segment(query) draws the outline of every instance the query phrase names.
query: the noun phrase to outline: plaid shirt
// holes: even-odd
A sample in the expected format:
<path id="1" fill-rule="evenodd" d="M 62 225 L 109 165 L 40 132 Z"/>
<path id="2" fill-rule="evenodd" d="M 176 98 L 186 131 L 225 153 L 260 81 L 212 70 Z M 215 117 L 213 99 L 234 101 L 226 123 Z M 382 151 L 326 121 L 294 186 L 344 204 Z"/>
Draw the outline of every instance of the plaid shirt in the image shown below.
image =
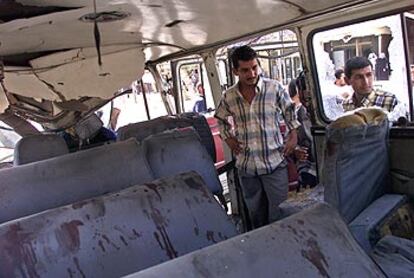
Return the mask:
<path id="1" fill-rule="evenodd" d="M 396 96 L 390 93 L 379 90 L 373 90 L 368 96 L 364 97 L 361 101 L 360 106 L 356 106 L 356 102 L 354 94 L 351 99 L 344 100 L 343 105 L 344 111 L 350 111 L 355 109 L 359 107 L 373 107 L 371 106 L 380 107 L 390 113 L 398 103 Z"/>
<path id="2" fill-rule="evenodd" d="M 236 84 L 227 90 L 223 95 L 219 105 L 215 112 L 215 116 L 218 120 L 221 136 L 224 140 L 230 137 L 236 137 L 241 144 L 242 150 L 237 156 L 236 167 L 248 174 L 259 175 L 272 173 L 276 168 L 284 159 L 281 149 L 283 148 L 283 138 L 279 126 L 279 122 L 280 112 L 283 115 L 287 126 L 291 129 L 298 128 L 300 124 L 297 120 L 294 106 L 288 94 L 278 82 L 274 80 L 259 78 L 256 88 L 256 93 L 250 105 L 243 97 L 239 91 L 239 86 Z M 235 135 L 232 134 L 232 127 L 228 120 L 231 115 L 235 128 Z"/>

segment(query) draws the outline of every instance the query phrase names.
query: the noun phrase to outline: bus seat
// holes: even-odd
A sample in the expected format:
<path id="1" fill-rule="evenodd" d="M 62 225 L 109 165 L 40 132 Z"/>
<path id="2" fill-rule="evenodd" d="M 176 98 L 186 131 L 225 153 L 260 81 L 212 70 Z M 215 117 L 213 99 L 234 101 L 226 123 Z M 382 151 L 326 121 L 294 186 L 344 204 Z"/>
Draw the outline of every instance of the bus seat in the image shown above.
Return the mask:
<path id="1" fill-rule="evenodd" d="M 392 234 L 409 238 L 410 237 L 414 236 L 414 227 L 410 224 L 414 222 L 414 210 L 409 208 L 408 198 L 404 195 L 392 194 L 385 194 L 376 200 L 358 215 L 349 225 L 350 230 L 362 248 L 368 253 L 370 253 L 379 240 L 387 234 Z"/>
<path id="2" fill-rule="evenodd" d="M 117 137 L 119 141 L 125 140 L 130 138 L 134 138 L 140 142 L 149 136 L 154 135 L 169 130 L 178 128 L 193 127 L 197 132 L 201 140 L 202 145 L 205 147 L 215 163 L 216 159 L 216 152 L 214 138 L 211 132 L 208 122 L 204 116 L 193 113 L 185 113 L 172 116 L 164 116 L 147 121 L 130 124 L 122 127 L 117 130 Z"/>
<path id="3" fill-rule="evenodd" d="M 389 277 L 412 277 L 414 269 L 414 241 L 390 235 L 388 235 L 381 239 L 378 243 L 373 251 L 371 255 L 374 260 L 385 273 Z"/>
<path id="4" fill-rule="evenodd" d="M 328 203 L 336 207 L 345 219 L 347 223 L 351 222 L 356 216 L 370 204 L 384 193 L 389 184 L 388 180 L 389 172 L 388 139 L 388 134 L 389 124 L 386 116 L 379 121 L 377 116 L 371 122 L 365 122 L 369 117 L 362 118 L 362 123 L 354 123 L 353 117 L 360 117 L 356 114 L 342 117 L 328 126 L 326 134 L 327 147 L 325 156 L 322 182 L 325 187 L 324 199 Z M 350 119 L 348 126 L 343 126 L 343 123 Z"/>
<path id="5" fill-rule="evenodd" d="M 17 143 L 15 147 L 14 156 L 14 165 L 17 166 L 54 157 L 62 155 L 69 153 L 69 151 L 65 141 L 63 138 L 55 134 L 40 134 L 38 135 L 33 135 L 21 138 Z"/>
<path id="6" fill-rule="evenodd" d="M 199 137 L 197 133 L 193 128 L 182 130 L 174 130 L 168 131 L 151 136 L 147 138 L 142 142 L 145 147 L 148 162 L 156 178 L 164 177 L 178 174 L 179 173 L 193 170 L 200 174 L 213 194 L 217 195 L 221 194 L 223 190 L 215 168 L 214 163 L 204 147 L 202 145 Z"/>
<path id="7" fill-rule="evenodd" d="M 284 277 L 288 278 L 293 277 L 384 277 L 380 270 L 354 240 L 342 218 L 334 208 L 322 203 L 311 208 L 269 225 L 232 238 L 222 242 L 191 253 L 175 259 L 128 276 L 126 278 L 187 277 Z"/>
<path id="8" fill-rule="evenodd" d="M 126 140 L 131 138 L 135 138 L 139 142 L 143 140 L 147 137 L 151 135 L 159 133 L 164 131 L 170 129 L 169 124 L 168 118 L 164 117 L 161 117 L 150 120 L 131 124 L 121 127 L 116 131 L 117 135 L 117 140 L 120 141 Z"/>
<path id="9" fill-rule="evenodd" d="M 200 176 L 191 172 L 130 187 L 120 191 L 46 211 L 0 225 L 0 272 L 2 277 L 65 277 L 120 277 L 180 256 L 237 235 L 236 228 L 208 190 Z"/>
<path id="10" fill-rule="evenodd" d="M 0 170 L 0 219 L 0 223 L 49 209 L 125 188 L 139 183 L 143 183 L 155 179 L 145 157 L 145 153 L 142 146 L 134 138 L 126 141 L 102 146 L 84 151 L 72 153 L 57 157 L 11 168 Z"/>

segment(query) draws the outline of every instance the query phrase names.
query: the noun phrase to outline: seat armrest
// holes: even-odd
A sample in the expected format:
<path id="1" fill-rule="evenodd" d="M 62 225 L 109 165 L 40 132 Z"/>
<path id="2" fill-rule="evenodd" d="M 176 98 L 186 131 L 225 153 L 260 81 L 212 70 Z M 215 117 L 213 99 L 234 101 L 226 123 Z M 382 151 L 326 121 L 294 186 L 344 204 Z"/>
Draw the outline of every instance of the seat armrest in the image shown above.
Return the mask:
<path id="1" fill-rule="evenodd" d="M 383 224 L 401 207 L 406 203 L 408 199 L 405 195 L 391 194 L 386 194 L 376 200 L 359 214 L 349 225 L 350 230 L 357 241 L 366 252 L 371 252 L 373 247 L 381 238 L 381 232 L 380 230 Z"/>

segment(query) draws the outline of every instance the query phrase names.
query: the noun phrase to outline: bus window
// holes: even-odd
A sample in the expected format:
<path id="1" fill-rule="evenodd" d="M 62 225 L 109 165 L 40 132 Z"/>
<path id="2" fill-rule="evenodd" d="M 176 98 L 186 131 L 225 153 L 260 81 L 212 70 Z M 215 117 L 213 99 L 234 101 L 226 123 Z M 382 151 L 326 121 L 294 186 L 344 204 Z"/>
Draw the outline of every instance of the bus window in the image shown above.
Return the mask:
<path id="1" fill-rule="evenodd" d="M 402 22 L 400 15 L 394 15 L 377 19 L 318 32 L 313 37 L 313 48 L 324 114 L 331 120 L 338 118 L 348 107 L 342 104 L 348 102 L 353 96 L 353 89 L 349 84 L 342 82 L 335 82 L 335 72 L 344 68 L 346 61 L 351 58 L 357 56 L 365 57 L 371 62 L 374 81 L 373 85 L 374 89 L 388 92 L 394 94 L 397 98 L 399 103 L 388 116 L 394 121 L 401 117 L 408 117 L 410 104 L 408 76 L 408 71 L 404 49 L 404 38 Z"/>
<path id="2" fill-rule="evenodd" d="M 135 81 L 131 86 L 132 90 L 128 93 L 122 94 L 117 97 L 100 109 L 101 118 L 105 126 L 113 130 L 117 130 L 120 127 L 133 123 L 144 121 L 161 116 L 168 115 L 164 104 L 161 98 L 161 94 L 157 91 L 154 79 L 149 71 L 145 70 L 144 74 L 141 81 Z M 145 92 L 146 102 L 144 98 L 143 89 Z M 145 102 L 148 106 L 148 112 L 147 110 Z"/>
<path id="3" fill-rule="evenodd" d="M 203 113 L 209 111 L 214 110 L 214 103 L 210 86 L 207 76 L 207 72 L 203 63 L 199 61 L 186 61 L 179 64 L 179 78 L 180 90 L 179 94 L 180 96 L 180 100 L 183 112 L 192 112 Z"/>
<path id="4" fill-rule="evenodd" d="M 16 143 L 20 140 L 21 136 L 19 135 L 14 131 L 9 126 L 4 123 L 0 121 L 0 169 L 8 167 L 11 167 L 13 160 L 13 156 L 14 150 Z"/>
<path id="5" fill-rule="evenodd" d="M 251 40 L 227 46 L 223 49 L 228 49 L 244 44 L 248 44 L 257 52 L 263 76 L 273 79 L 278 80 L 282 85 L 287 86 L 292 79 L 297 77 L 302 70 L 302 66 L 299 51 L 296 34 L 290 30 L 282 30 L 280 31 L 274 32 Z M 222 49 L 217 52 L 220 53 L 228 53 Z M 237 80 L 237 78 L 233 76 L 234 84 Z"/>

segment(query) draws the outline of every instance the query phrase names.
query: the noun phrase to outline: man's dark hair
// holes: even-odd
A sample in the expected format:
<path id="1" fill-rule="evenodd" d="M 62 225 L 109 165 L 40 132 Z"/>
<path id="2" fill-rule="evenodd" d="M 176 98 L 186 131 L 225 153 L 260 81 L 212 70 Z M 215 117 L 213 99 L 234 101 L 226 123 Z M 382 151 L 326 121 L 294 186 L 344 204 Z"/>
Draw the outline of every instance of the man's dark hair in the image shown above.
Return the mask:
<path id="1" fill-rule="evenodd" d="M 288 86 L 289 96 L 292 98 L 298 94 L 297 85 L 297 81 L 296 79 L 292 79 L 289 84 Z"/>
<path id="2" fill-rule="evenodd" d="M 335 75 L 334 73 L 336 79 L 340 79 L 342 75 L 343 73 L 344 75 L 344 70 L 343 69 L 339 69 L 335 71 Z"/>
<path id="3" fill-rule="evenodd" d="M 347 78 L 351 78 L 352 72 L 352 70 L 366 68 L 364 67 L 371 66 L 372 69 L 372 65 L 370 61 L 366 58 L 357 56 L 350 59 L 346 62 L 345 69 L 345 74 Z"/>
<path id="4" fill-rule="evenodd" d="M 239 61 L 249 61 L 254 59 L 257 58 L 257 53 L 250 47 L 246 45 L 242 46 L 241 46 L 234 49 L 231 54 L 231 62 L 234 68 L 237 69 L 239 68 Z"/>

